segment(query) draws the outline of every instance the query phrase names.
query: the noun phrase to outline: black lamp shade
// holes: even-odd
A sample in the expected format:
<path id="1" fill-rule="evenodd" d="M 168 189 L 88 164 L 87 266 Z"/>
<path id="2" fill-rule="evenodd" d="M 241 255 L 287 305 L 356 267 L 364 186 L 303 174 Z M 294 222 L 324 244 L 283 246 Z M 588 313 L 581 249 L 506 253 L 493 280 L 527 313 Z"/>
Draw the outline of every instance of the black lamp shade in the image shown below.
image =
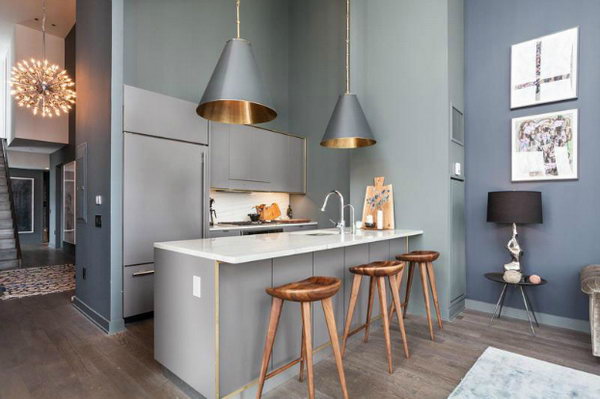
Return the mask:
<path id="1" fill-rule="evenodd" d="M 532 224 L 539 223 L 543 223 L 541 192 L 533 191 L 501 191 L 497 192 L 488 192 L 487 218 L 487 222 L 504 223 Z"/>

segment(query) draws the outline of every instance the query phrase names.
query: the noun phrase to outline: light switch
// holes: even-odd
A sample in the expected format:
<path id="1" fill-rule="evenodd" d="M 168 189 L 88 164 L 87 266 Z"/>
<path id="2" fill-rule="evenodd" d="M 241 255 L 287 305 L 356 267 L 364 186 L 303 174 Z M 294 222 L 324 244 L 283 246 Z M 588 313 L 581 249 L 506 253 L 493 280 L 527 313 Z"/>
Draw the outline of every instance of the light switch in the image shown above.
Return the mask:
<path id="1" fill-rule="evenodd" d="M 101 195 L 97 195 L 95 198 L 95 204 L 98 205 L 102 205 L 102 197 Z"/>
<path id="2" fill-rule="evenodd" d="M 194 274 L 193 279 L 193 296 L 200 298 L 201 296 L 201 277 L 199 276 L 195 276 Z"/>
<path id="3" fill-rule="evenodd" d="M 454 164 L 454 173 L 455 175 L 460 176 L 461 174 L 461 163 L 458 162 Z"/>

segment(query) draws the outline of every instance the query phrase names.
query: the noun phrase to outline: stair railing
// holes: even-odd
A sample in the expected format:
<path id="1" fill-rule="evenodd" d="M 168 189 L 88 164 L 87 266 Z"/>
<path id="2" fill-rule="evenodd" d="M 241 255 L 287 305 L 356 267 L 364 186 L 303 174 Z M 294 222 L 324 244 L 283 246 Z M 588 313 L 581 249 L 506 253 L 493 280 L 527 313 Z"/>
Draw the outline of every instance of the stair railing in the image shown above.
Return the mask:
<path id="1" fill-rule="evenodd" d="M 12 188 L 12 184 L 10 176 L 8 161 L 7 150 L 7 143 L 6 139 L 2 139 L 2 154 L 4 161 L 4 166 L 6 181 L 11 213 L 12 216 L 15 245 L 17 253 L 17 258 L 19 261 L 19 265 L 22 258 L 18 229 L 13 195 Z"/>

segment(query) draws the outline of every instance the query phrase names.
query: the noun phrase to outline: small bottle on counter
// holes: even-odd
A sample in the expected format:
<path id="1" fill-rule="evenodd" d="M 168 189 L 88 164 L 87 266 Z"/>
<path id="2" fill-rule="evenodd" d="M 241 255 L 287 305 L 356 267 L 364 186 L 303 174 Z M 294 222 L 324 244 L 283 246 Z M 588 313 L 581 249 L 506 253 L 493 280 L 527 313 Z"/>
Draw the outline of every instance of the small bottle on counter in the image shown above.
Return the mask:
<path id="1" fill-rule="evenodd" d="M 289 219 L 293 219 L 293 211 L 291 207 L 291 204 L 289 204 L 286 212 L 287 216 Z"/>
<path id="2" fill-rule="evenodd" d="M 377 228 L 378 230 L 382 230 L 384 228 L 383 221 L 383 212 L 382 210 L 378 210 L 377 213 Z"/>

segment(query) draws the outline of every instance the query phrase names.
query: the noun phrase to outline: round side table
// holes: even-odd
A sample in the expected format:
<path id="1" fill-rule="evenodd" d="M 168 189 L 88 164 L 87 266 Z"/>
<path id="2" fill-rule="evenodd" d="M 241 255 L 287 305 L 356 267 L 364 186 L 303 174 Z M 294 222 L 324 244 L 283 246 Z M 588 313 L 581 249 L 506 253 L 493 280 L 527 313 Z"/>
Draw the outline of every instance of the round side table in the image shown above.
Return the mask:
<path id="1" fill-rule="evenodd" d="M 524 275 L 519 283 L 509 283 L 503 280 L 503 273 L 486 273 L 485 276 L 487 279 L 497 283 L 504 284 L 501 293 L 490 321 L 491 326 L 496 318 L 500 318 L 502 311 L 507 289 L 509 286 L 520 290 L 531 331 L 534 336 L 536 335 L 533 323 L 535 321 L 536 326 L 539 327 L 537 319 L 530 300 L 526 292 L 526 288 L 532 286 L 534 287 L 543 285 L 547 283 L 543 278 L 539 284 L 533 284 L 528 281 L 528 275 Z"/>

